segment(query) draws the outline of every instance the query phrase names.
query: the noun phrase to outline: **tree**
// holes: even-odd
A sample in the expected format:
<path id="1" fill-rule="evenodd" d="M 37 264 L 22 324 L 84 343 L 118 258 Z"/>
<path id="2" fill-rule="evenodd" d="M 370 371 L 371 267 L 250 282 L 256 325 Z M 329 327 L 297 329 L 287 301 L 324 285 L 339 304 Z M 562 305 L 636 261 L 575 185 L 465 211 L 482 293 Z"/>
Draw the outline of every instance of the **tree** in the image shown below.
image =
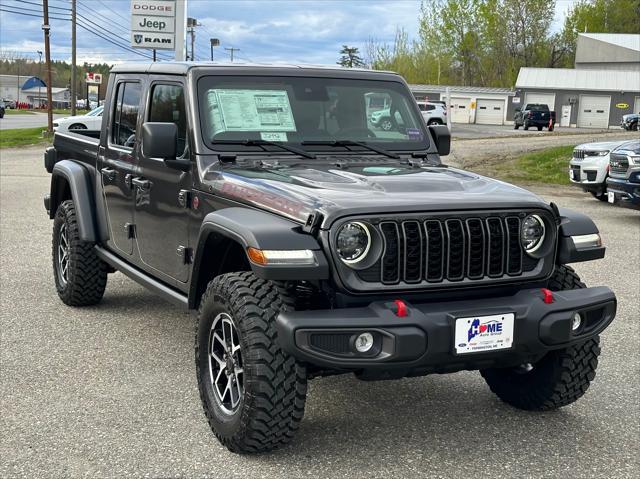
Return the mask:
<path id="1" fill-rule="evenodd" d="M 346 45 L 343 45 L 339 53 L 341 54 L 340 60 L 336 63 L 344 67 L 350 68 L 359 67 L 365 67 L 365 62 L 360 56 L 358 47 L 350 47 Z"/>

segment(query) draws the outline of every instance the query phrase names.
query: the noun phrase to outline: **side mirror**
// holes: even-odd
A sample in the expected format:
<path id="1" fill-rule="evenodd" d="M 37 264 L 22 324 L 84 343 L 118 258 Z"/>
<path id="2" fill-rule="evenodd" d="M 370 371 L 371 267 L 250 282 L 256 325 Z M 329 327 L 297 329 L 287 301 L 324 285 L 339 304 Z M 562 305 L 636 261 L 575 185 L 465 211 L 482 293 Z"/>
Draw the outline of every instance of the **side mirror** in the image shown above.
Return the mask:
<path id="1" fill-rule="evenodd" d="M 142 153 L 145 157 L 158 158 L 162 158 L 167 167 L 183 171 L 189 171 L 191 167 L 190 161 L 176 159 L 177 154 L 176 149 L 178 132 L 176 124 L 169 122 L 147 122 L 143 124 L 142 139 Z"/>
<path id="2" fill-rule="evenodd" d="M 438 154 L 441 156 L 445 156 L 450 153 L 451 139 L 451 133 L 446 125 L 433 125 L 428 127 L 437 149 Z"/>

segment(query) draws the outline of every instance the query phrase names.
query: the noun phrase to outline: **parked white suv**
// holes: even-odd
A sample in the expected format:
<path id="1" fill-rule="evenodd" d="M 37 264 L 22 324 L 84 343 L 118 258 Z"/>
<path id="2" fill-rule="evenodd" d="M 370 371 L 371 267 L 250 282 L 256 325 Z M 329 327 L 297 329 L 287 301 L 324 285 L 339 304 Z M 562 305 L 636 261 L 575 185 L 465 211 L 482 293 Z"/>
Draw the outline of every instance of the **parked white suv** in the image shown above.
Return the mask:
<path id="1" fill-rule="evenodd" d="M 446 116 L 447 114 L 445 106 L 440 102 L 420 102 L 419 100 L 418 105 L 420 110 L 425 121 L 429 125 L 442 124 L 446 124 Z"/>
<path id="2" fill-rule="evenodd" d="M 596 198 L 601 201 L 607 201 L 607 189 L 606 182 L 609 170 L 609 153 L 626 141 L 616 141 L 614 142 L 603 142 L 582 144 L 575 147 L 573 151 L 573 156 L 570 162 L 569 176 L 572 184 L 582 188 L 585 192 L 589 192 Z"/>

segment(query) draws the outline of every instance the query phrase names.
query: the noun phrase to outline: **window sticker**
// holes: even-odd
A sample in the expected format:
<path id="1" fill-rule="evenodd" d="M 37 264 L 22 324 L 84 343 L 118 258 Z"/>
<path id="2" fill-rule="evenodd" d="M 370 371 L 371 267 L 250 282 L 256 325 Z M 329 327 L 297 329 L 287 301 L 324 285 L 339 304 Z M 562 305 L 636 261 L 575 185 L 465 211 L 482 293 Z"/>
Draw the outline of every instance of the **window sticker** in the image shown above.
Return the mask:
<path id="1" fill-rule="evenodd" d="M 421 130 L 416 128 L 407 128 L 406 131 L 407 135 L 410 140 L 415 140 L 420 141 L 424 138 L 423 137 Z"/>
<path id="2" fill-rule="evenodd" d="M 288 141 L 288 137 L 286 132 L 261 132 L 260 135 L 262 140 L 280 142 L 286 142 Z"/>
<path id="3" fill-rule="evenodd" d="M 296 131 L 295 123 L 287 92 L 283 90 L 250 90 L 228 89 L 216 89 L 208 91 L 211 123 L 216 134 L 222 131 L 246 131 L 279 132 Z"/>

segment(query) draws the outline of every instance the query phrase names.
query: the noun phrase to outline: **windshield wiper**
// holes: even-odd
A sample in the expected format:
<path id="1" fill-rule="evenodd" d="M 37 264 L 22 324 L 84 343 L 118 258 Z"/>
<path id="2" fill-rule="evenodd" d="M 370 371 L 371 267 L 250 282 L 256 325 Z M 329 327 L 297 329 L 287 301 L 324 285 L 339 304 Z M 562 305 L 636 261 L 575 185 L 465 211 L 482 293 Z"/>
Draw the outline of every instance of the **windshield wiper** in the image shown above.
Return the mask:
<path id="1" fill-rule="evenodd" d="M 368 143 L 350 140 L 325 140 L 317 141 L 314 140 L 310 141 L 303 141 L 301 145 L 318 146 L 324 145 L 340 147 L 359 146 L 367 149 L 374 152 L 381 154 L 390 158 L 396 159 L 400 159 L 399 155 L 369 144 Z"/>
<path id="2" fill-rule="evenodd" d="M 259 139 L 230 140 L 220 139 L 221 140 L 212 139 L 211 144 L 225 144 L 230 145 L 253 146 L 263 147 L 266 146 L 274 146 L 309 159 L 315 159 L 316 155 L 303 150 L 280 143 Z M 263 151 L 268 151 L 264 147 Z"/>

